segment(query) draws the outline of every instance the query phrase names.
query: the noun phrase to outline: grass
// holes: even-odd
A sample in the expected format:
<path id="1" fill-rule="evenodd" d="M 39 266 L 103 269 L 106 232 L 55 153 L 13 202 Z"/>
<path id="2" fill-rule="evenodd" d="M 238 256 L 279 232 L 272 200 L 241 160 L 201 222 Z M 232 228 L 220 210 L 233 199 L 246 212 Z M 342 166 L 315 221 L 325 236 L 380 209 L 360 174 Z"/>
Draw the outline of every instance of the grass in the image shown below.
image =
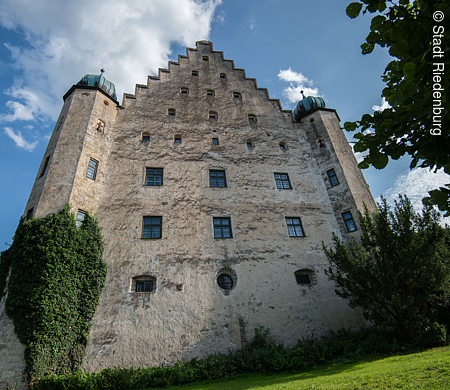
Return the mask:
<path id="1" fill-rule="evenodd" d="M 214 381 L 186 386 L 172 386 L 165 389 L 178 390 L 237 390 L 250 389 L 254 390 L 325 389 L 450 389 L 450 347 L 443 347 L 406 355 L 398 355 L 391 357 L 366 359 L 349 363 L 334 364 L 314 369 L 301 373 L 261 374 L 241 375 L 225 381 Z"/>

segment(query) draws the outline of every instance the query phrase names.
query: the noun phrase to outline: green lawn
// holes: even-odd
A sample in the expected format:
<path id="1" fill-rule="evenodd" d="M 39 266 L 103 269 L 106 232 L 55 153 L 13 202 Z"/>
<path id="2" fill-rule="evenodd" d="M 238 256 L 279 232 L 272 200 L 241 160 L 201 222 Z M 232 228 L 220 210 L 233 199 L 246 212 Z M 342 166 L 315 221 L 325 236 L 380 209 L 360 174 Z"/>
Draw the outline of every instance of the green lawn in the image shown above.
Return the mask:
<path id="1" fill-rule="evenodd" d="M 320 368 L 301 373 L 261 374 L 244 375 L 228 380 L 197 384 L 186 386 L 176 386 L 165 388 L 175 390 L 230 390 L 251 389 L 255 390 L 290 389 L 450 389 L 450 347 L 444 347 L 413 354 L 374 359 L 370 359 L 344 364 L 335 364 L 324 368 Z"/>

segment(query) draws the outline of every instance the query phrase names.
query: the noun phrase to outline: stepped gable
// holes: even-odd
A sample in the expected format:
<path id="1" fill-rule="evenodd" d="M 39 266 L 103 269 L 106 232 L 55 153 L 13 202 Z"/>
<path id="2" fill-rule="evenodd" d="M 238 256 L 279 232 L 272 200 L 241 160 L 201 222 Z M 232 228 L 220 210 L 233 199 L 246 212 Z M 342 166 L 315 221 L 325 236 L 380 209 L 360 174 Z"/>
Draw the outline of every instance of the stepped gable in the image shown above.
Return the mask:
<path id="1" fill-rule="evenodd" d="M 211 47 L 210 54 L 220 55 L 222 62 L 231 64 L 232 72 L 241 73 L 242 80 L 253 82 L 254 88 L 258 91 L 265 92 L 268 101 L 272 102 L 278 105 L 280 112 L 293 115 L 291 110 L 283 110 L 281 103 L 279 99 L 271 98 L 268 89 L 259 87 L 258 86 L 256 78 L 250 78 L 246 76 L 245 68 L 236 68 L 235 65 L 234 60 L 226 59 L 225 60 L 223 51 L 213 51 L 213 43 L 208 41 L 197 41 L 196 44 L 197 48 L 186 48 L 187 55 L 178 55 L 178 62 L 172 61 L 168 61 L 168 68 L 158 68 L 158 76 L 149 75 L 147 81 L 147 85 L 141 84 L 136 84 L 134 94 L 124 93 L 123 98 L 123 105 L 126 106 L 126 100 L 129 99 L 135 100 L 139 90 L 148 90 L 153 82 L 157 81 L 168 80 L 173 69 L 173 67 L 179 67 L 185 64 L 181 64 L 185 61 L 187 65 L 191 57 L 191 53 L 198 55 L 200 45 L 209 46 Z"/>

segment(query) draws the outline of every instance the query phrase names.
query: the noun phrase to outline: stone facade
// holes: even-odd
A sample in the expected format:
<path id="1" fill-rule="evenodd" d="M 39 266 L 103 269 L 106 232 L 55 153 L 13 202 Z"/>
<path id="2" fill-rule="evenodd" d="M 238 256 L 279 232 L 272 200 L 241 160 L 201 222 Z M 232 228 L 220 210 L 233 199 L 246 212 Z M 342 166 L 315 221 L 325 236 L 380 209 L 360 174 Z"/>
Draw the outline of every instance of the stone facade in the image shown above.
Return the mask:
<path id="1" fill-rule="evenodd" d="M 56 211 L 69 202 L 75 214 L 80 210 L 98 214 L 106 244 L 105 259 L 109 265 L 108 277 L 92 325 L 84 366 L 89 372 L 119 364 L 125 367 L 162 364 L 241 347 L 254 333 L 253 328 L 269 328 L 275 340 L 291 346 L 300 338 L 312 335 L 320 336 L 343 327 L 359 327 L 363 322 L 362 316 L 336 295 L 324 272 L 328 262 L 321 249 L 322 241 L 329 246 L 333 232 L 346 240 L 358 234 L 357 210 L 365 202 L 372 211 L 375 207 L 372 196 L 339 124 L 337 112 L 324 108 L 311 112 L 298 123 L 293 120 L 292 112 L 283 110 L 279 101 L 270 98 L 267 90 L 260 88 L 220 52 L 214 51 L 210 42 L 202 41 L 166 69 L 160 69 L 158 77 L 149 77 L 146 85 L 137 85 L 134 95 L 125 94 L 122 106 L 99 88 L 73 86 L 65 96 L 65 103 L 46 152 L 24 214 L 31 211 L 37 218 Z M 144 238 L 144 226 L 151 216 L 161 221 L 161 238 Z M 217 238 L 227 230 L 214 228 L 214 218 L 230 225 L 232 238 Z M 210 180 L 215 170 L 226 177 L 226 187 L 213 187 Z M 162 170 L 162 185 L 148 185 L 155 172 L 149 169 Z M 87 177 L 89 161 L 98 163 L 95 179 Z M 233 285 L 230 291 L 217 285 L 220 274 Z M 140 281 L 148 281 L 151 292 L 135 292 Z M 295 236 L 288 231 L 302 223 Z"/>

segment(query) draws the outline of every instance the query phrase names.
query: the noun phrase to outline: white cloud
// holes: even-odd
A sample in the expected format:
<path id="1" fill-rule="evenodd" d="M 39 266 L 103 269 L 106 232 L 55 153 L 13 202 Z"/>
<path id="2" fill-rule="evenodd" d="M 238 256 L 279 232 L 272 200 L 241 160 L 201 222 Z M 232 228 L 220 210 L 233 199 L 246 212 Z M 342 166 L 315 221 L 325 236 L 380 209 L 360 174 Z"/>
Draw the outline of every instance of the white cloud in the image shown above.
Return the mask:
<path id="1" fill-rule="evenodd" d="M 389 204 L 393 207 L 395 199 L 398 199 L 398 194 L 406 194 L 411 201 L 414 207 L 416 212 L 421 211 L 423 206 L 422 201 L 423 197 L 429 196 L 428 192 L 450 183 L 450 176 L 445 173 L 443 169 L 439 170 L 435 173 L 425 168 L 417 168 L 413 170 L 409 170 L 398 177 L 392 187 L 385 192 L 384 196 Z M 381 198 L 377 198 L 376 201 L 380 202 Z M 448 222 L 448 219 L 443 220 Z"/>
<path id="2" fill-rule="evenodd" d="M 383 97 L 381 101 L 381 105 L 379 106 L 375 105 L 371 108 L 375 111 L 382 111 L 386 109 L 391 107 L 389 103 L 386 101 L 384 97 Z"/>
<path id="3" fill-rule="evenodd" d="M 15 142 L 17 146 L 31 152 L 37 146 L 38 142 L 39 141 L 35 141 L 31 143 L 27 142 L 23 137 L 20 131 L 17 132 L 17 134 L 9 127 L 4 127 L 4 132 Z"/>
<path id="4" fill-rule="evenodd" d="M 255 19 L 252 16 L 250 23 L 250 29 L 253 33 L 256 25 Z"/>
<path id="5" fill-rule="evenodd" d="M 280 70 L 278 77 L 281 81 L 289 82 L 290 83 L 289 87 L 285 87 L 283 90 L 283 95 L 287 98 L 290 103 L 295 103 L 304 98 L 301 93 L 302 90 L 305 96 L 320 96 L 317 88 L 312 88 L 313 81 L 305 77 L 302 73 L 297 73 L 290 68 L 286 70 Z"/>
<path id="6" fill-rule="evenodd" d="M 62 95 L 86 73 L 98 74 L 101 67 L 106 69 L 105 76 L 116 85 L 119 102 L 124 92 L 134 93 L 136 83 L 146 84 L 148 74 L 157 74 L 159 67 L 167 67 L 172 44 L 176 43 L 185 46 L 194 46 L 196 41 L 208 38 L 214 13 L 221 0 L 136 0 L 130 3 L 119 0 L 79 0 L 75 2 L 50 0 L 1 0 L 0 23 L 3 27 L 23 33 L 28 45 L 22 46 L 6 45 L 10 52 L 14 67 L 20 72 L 6 92 L 13 98 L 7 104 L 7 112 L 0 115 L 2 121 L 46 119 L 49 115 L 54 121 L 60 112 Z"/>

